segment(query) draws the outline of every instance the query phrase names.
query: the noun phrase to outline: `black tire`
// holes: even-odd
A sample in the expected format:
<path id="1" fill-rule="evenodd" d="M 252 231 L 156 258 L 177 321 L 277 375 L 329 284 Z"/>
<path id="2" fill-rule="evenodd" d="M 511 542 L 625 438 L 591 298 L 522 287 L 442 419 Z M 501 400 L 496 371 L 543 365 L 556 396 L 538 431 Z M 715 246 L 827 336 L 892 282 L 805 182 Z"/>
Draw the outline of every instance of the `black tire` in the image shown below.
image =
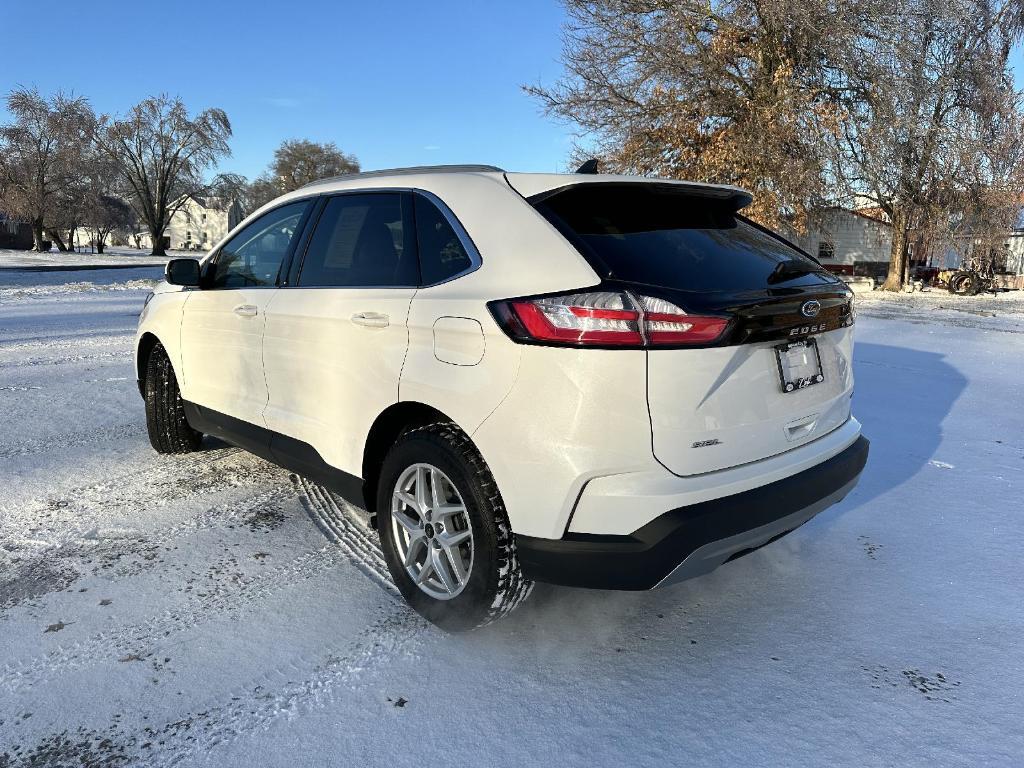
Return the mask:
<path id="1" fill-rule="evenodd" d="M 409 604 L 425 618 L 446 631 L 466 631 L 486 625 L 509 613 L 529 595 L 533 585 L 521 572 L 516 552 L 515 541 L 499 491 L 488 467 L 470 439 L 453 423 L 435 423 L 408 431 L 397 440 L 384 459 L 377 494 L 377 510 L 383 554 L 396 585 Z M 406 469 L 417 463 L 428 463 L 439 469 L 448 477 L 462 498 L 473 533 L 473 562 L 463 591 L 447 601 L 433 597 L 417 587 L 404 567 L 392 530 L 392 497 L 396 484 Z"/>
<path id="2" fill-rule="evenodd" d="M 197 450 L 201 445 L 202 433 L 191 428 L 185 416 L 184 405 L 171 363 L 163 347 L 158 344 L 153 347 L 147 362 L 144 386 L 144 394 L 148 435 L 152 446 L 158 452 L 164 454 L 186 453 Z"/>
<path id="3" fill-rule="evenodd" d="M 949 281 L 949 288 L 950 292 L 958 295 L 975 295 L 978 291 L 980 287 L 979 282 L 973 274 L 966 272 L 960 272 L 954 274 Z"/>

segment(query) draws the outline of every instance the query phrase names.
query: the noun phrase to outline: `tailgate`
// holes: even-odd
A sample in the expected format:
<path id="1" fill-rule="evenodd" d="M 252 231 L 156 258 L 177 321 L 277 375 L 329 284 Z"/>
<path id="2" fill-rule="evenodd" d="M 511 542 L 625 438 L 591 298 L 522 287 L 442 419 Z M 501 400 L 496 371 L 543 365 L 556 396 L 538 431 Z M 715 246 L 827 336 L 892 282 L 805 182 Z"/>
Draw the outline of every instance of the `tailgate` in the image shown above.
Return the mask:
<path id="1" fill-rule="evenodd" d="M 648 394 L 654 454 L 673 474 L 692 475 L 728 468 L 779 454 L 830 432 L 849 418 L 852 387 L 852 328 L 848 327 L 814 336 L 824 381 L 786 393 L 781 382 L 774 341 L 701 349 L 652 350 L 648 352 Z"/>

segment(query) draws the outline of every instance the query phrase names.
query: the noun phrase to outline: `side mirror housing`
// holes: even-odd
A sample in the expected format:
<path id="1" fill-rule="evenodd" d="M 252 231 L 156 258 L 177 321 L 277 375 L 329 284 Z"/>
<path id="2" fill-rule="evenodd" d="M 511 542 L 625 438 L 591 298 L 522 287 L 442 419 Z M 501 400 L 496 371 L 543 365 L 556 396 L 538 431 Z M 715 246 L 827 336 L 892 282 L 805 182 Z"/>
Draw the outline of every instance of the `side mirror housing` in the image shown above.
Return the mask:
<path id="1" fill-rule="evenodd" d="M 165 269 L 165 278 L 169 284 L 190 287 L 198 287 L 201 283 L 201 273 L 199 260 L 191 258 L 175 258 L 168 262 Z"/>

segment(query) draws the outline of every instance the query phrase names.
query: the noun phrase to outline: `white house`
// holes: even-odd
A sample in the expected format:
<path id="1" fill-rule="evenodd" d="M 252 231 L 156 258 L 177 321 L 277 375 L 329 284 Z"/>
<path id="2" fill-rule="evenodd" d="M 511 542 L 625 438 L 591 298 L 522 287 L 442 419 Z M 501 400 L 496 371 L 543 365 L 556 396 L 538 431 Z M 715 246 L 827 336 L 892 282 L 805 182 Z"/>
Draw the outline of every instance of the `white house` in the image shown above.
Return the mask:
<path id="1" fill-rule="evenodd" d="M 887 269 L 892 241 L 891 226 L 880 211 L 873 209 L 854 210 L 838 207 L 820 208 L 810 213 L 806 233 L 792 236 L 793 242 L 819 259 L 823 265 L 840 274 L 870 275 Z"/>
<path id="2" fill-rule="evenodd" d="M 164 249 L 207 251 L 244 218 L 244 213 L 237 201 L 226 202 L 222 198 L 197 196 L 190 195 L 183 199 L 173 215 L 164 233 Z M 135 237 L 139 248 L 152 248 L 152 238 L 148 232 L 140 232 Z"/>
<path id="3" fill-rule="evenodd" d="M 887 272 L 892 241 L 892 230 L 886 216 L 877 208 L 863 208 L 854 210 L 838 207 L 820 208 L 810 214 L 806 233 L 791 235 L 793 242 L 819 259 L 821 263 L 837 273 L 884 277 Z M 934 267 L 940 269 L 956 269 L 977 244 L 971 235 L 960 237 L 946 246 L 934 246 L 927 252 L 915 253 L 916 240 L 911 232 L 910 259 L 912 267 Z M 997 255 L 996 268 L 998 272 L 1014 275 L 1024 275 L 1024 211 L 1013 229 L 1007 233 L 1003 248 Z"/>

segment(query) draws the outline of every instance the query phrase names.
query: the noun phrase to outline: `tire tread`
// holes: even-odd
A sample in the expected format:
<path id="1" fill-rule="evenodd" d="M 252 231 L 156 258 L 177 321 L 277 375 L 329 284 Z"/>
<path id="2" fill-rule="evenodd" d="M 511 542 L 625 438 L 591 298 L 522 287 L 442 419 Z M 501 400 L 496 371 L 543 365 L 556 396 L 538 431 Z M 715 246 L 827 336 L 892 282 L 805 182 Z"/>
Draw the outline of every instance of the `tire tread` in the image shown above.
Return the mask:
<path id="1" fill-rule="evenodd" d="M 202 434 L 190 427 L 185 414 L 184 405 L 170 361 L 163 347 L 158 344 L 152 350 L 146 365 L 145 394 L 147 429 L 152 447 L 161 454 L 177 454 L 195 451 L 200 447 Z"/>
<path id="2" fill-rule="evenodd" d="M 472 478 L 478 485 L 487 502 L 495 524 L 498 565 L 498 581 L 496 594 L 489 608 L 473 628 L 479 628 L 490 624 L 508 614 L 524 601 L 532 591 L 534 583 L 523 575 L 518 559 L 514 535 L 502 499 L 490 470 L 480 453 L 467 435 L 453 422 L 435 422 L 408 430 L 400 439 L 412 436 L 425 436 L 441 442 L 454 451 L 466 465 Z"/>

